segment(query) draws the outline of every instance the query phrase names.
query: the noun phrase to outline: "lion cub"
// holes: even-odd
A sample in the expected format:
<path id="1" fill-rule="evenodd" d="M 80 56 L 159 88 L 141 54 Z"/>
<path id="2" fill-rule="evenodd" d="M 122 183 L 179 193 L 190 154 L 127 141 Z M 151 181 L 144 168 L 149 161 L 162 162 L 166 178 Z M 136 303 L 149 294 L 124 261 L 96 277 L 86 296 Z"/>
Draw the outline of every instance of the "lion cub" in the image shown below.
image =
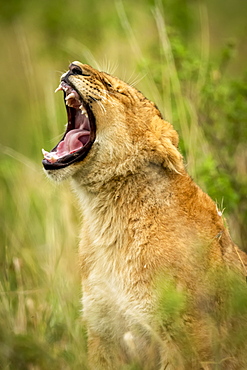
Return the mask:
<path id="1" fill-rule="evenodd" d="M 186 172 L 178 146 L 178 135 L 170 123 L 164 121 L 157 107 L 134 88 L 107 73 L 100 72 L 85 64 L 75 62 L 70 65 L 67 73 L 63 74 L 58 89 L 63 91 L 68 117 L 66 132 L 56 147 L 49 152 L 43 150 L 44 158 L 43 165 L 48 175 L 57 181 L 70 177 L 78 195 L 83 217 L 79 254 L 80 258 L 83 293 L 83 313 L 88 332 L 89 367 L 94 370 L 139 369 L 247 369 L 246 360 L 237 351 L 229 353 L 224 341 L 229 324 L 225 312 L 226 303 L 232 291 L 230 283 L 237 283 L 246 293 L 245 282 L 247 256 L 233 244 L 215 204 L 193 181 Z"/>

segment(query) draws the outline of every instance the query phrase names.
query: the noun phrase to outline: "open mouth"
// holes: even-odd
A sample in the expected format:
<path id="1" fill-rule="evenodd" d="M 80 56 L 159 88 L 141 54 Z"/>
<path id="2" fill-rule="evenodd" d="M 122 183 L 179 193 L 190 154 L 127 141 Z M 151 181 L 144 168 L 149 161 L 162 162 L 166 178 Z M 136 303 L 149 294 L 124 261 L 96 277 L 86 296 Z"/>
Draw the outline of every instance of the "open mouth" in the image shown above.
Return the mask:
<path id="1" fill-rule="evenodd" d="M 73 86 L 62 80 L 56 91 L 63 90 L 68 119 L 66 130 L 63 137 L 59 143 L 49 152 L 42 149 L 44 157 L 42 162 L 45 169 L 58 169 L 66 167 L 75 162 L 81 161 L 88 153 L 96 137 L 96 131 L 95 118 L 88 104 L 84 102 L 82 98 Z"/>

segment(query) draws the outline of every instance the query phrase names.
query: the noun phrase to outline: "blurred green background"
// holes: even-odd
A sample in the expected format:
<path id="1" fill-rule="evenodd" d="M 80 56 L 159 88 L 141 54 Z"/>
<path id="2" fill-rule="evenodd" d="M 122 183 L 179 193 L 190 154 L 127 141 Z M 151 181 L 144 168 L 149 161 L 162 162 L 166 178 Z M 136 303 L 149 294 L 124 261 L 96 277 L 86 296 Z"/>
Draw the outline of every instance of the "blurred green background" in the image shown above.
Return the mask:
<path id="1" fill-rule="evenodd" d="M 180 147 L 185 159 L 188 171 L 195 180 L 217 203 L 219 209 L 224 212 L 234 241 L 247 252 L 247 84 L 246 56 L 247 52 L 247 2 L 240 0 L 150 0 L 136 1 L 128 0 L 80 1 L 42 0 L 8 0 L 0 3 L 0 42 L 1 48 L 0 71 L 1 80 L 0 141 L 0 207 L 1 213 L 0 236 L 0 369 L 87 369 L 84 325 L 80 318 L 80 283 L 77 250 L 80 216 L 68 183 L 56 185 L 47 180 L 42 170 L 42 147 L 49 150 L 56 144 L 63 131 L 66 117 L 61 94 L 53 94 L 61 75 L 72 61 L 77 60 L 113 74 L 134 85 L 158 105 L 165 118 L 173 123 L 180 136 Z"/>

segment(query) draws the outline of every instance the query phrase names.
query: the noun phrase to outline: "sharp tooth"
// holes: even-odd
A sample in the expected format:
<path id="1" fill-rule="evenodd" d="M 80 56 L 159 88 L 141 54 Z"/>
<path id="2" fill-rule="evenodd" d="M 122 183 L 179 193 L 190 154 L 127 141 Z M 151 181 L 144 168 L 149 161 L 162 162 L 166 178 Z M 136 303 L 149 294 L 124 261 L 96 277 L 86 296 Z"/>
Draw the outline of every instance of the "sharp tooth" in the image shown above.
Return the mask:
<path id="1" fill-rule="evenodd" d="M 76 96 L 74 92 L 72 92 L 68 95 L 67 95 L 65 99 L 66 101 L 72 98 L 74 98 L 72 99 L 76 98 Z"/>
<path id="2" fill-rule="evenodd" d="M 56 162 L 58 158 L 59 158 L 55 152 L 47 152 L 46 150 L 42 149 L 42 153 L 43 153 L 45 160 L 46 158 L 49 162 L 53 163 Z"/>
<path id="3" fill-rule="evenodd" d="M 81 110 L 81 114 L 83 114 L 87 115 L 87 111 L 86 110 L 83 106 L 82 104 L 79 108 Z"/>
<path id="4" fill-rule="evenodd" d="M 42 153 L 44 157 L 46 156 L 49 152 L 45 150 L 42 148 Z"/>
<path id="5" fill-rule="evenodd" d="M 56 93 L 57 92 L 61 90 L 63 90 L 63 89 L 61 85 L 61 83 L 56 89 L 54 92 Z"/>

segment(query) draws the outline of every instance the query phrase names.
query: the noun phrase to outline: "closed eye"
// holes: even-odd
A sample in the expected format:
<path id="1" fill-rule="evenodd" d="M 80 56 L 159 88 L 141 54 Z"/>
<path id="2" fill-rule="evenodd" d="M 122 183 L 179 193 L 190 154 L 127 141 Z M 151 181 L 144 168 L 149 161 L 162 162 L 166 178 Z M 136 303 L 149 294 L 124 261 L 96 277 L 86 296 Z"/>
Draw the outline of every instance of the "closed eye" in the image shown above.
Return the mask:
<path id="1" fill-rule="evenodd" d="M 110 82 L 106 81 L 105 80 L 105 84 L 109 87 L 112 87 L 112 84 Z"/>

